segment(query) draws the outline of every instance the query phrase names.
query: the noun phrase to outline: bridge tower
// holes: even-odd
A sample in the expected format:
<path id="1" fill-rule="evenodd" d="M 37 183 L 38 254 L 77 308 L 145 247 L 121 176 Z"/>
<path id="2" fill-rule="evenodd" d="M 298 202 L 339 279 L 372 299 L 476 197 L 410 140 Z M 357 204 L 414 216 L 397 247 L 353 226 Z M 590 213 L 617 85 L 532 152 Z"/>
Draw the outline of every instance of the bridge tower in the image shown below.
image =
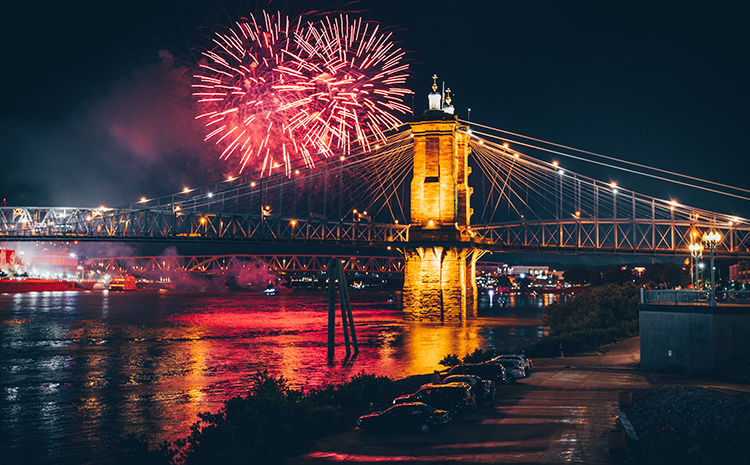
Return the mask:
<path id="1" fill-rule="evenodd" d="M 477 290 L 475 276 L 476 262 L 484 252 L 474 247 L 469 225 L 472 212 L 470 201 L 472 188 L 467 185 L 471 169 L 468 165 L 469 152 L 467 127 L 460 124 L 453 112 L 449 96 L 445 101 L 448 106 L 443 106 L 441 96 L 436 91 L 438 86 L 433 83 L 433 91 L 429 97 L 429 110 L 412 120 L 411 126 L 414 137 L 413 177 L 411 187 L 409 245 L 404 248 L 405 276 L 403 295 L 404 319 L 443 321 L 460 321 L 476 316 Z"/>

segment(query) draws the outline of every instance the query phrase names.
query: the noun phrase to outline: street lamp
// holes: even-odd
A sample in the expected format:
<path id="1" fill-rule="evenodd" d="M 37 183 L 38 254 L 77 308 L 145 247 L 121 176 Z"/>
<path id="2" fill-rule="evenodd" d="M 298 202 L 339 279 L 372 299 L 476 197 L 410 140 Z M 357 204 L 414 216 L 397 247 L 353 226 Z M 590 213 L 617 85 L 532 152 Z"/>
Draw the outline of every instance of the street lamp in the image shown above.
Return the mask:
<path id="1" fill-rule="evenodd" d="M 704 258 L 702 256 L 703 246 L 698 243 L 688 245 L 691 253 L 691 280 L 695 289 L 693 290 L 697 289 L 697 270 L 695 270 L 695 260 Z"/>
<path id="2" fill-rule="evenodd" d="M 715 295 L 715 282 L 714 259 L 714 250 L 718 245 L 721 240 L 721 235 L 717 232 L 710 232 L 704 234 L 702 238 L 703 242 L 710 251 L 711 281 L 710 299 L 709 304 L 711 306 L 716 306 Z"/>

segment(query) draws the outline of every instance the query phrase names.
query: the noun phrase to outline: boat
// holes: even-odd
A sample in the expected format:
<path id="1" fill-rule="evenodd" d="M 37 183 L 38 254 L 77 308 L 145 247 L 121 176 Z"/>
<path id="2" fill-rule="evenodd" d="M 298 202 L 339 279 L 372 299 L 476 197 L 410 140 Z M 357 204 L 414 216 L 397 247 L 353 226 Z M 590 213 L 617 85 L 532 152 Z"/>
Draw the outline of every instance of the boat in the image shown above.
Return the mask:
<path id="1" fill-rule="evenodd" d="M 122 276 L 114 277 L 110 282 L 109 286 L 109 290 L 116 291 L 128 291 L 136 289 L 136 280 L 134 276 L 130 275 L 124 275 Z"/>
<path id="2" fill-rule="evenodd" d="M 278 290 L 274 287 L 268 287 L 262 291 L 265 295 L 273 296 L 278 294 Z"/>
<path id="3" fill-rule="evenodd" d="M 40 292 L 56 291 L 78 290 L 74 281 L 43 279 L 24 278 L 26 279 L 0 279 L 0 293 Z"/>

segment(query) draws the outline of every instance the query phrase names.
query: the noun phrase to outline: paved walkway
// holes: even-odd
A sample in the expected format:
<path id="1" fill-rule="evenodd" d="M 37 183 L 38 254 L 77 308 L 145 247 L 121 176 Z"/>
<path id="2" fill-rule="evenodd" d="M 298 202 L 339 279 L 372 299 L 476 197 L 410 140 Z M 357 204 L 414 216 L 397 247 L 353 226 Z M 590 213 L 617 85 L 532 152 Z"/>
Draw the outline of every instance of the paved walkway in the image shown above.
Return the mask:
<path id="1" fill-rule="evenodd" d="M 600 352 L 583 356 L 535 360 L 535 369 L 530 377 L 511 385 L 498 387 L 498 399 L 494 408 L 477 410 L 460 418 L 443 430 L 428 435 L 412 434 L 375 434 L 354 430 L 320 439 L 309 454 L 288 460 L 286 465 L 321 464 L 337 462 L 378 463 L 456 463 L 469 464 L 490 463 L 545 464 L 568 463 L 603 464 L 611 463 L 606 434 L 615 425 L 620 391 L 664 383 L 663 375 L 645 375 L 639 371 L 639 338 L 629 340 L 603 347 Z M 732 384 L 710 382 L 712 386 L 731 390 Z M 685 377 L 686 384 L 702 385 L 699 379 Z"/>

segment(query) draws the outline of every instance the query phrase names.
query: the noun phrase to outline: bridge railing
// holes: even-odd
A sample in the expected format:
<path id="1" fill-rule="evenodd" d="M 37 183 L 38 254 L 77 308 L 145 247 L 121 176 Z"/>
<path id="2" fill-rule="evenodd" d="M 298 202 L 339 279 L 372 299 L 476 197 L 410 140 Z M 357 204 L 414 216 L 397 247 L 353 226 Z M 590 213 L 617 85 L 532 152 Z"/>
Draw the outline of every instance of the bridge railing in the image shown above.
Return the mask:
<path id="1" fill-rule="evenodd" d="M 653 290 L 641 289 L 641 303 L 644 304 L 656 303 L 682 305 L 708 305 L 710 298 L 710 292 L 698 290 Z M 750 291 L 716 291 L 717 304 L 731 304 L 750 305 Z"/>

